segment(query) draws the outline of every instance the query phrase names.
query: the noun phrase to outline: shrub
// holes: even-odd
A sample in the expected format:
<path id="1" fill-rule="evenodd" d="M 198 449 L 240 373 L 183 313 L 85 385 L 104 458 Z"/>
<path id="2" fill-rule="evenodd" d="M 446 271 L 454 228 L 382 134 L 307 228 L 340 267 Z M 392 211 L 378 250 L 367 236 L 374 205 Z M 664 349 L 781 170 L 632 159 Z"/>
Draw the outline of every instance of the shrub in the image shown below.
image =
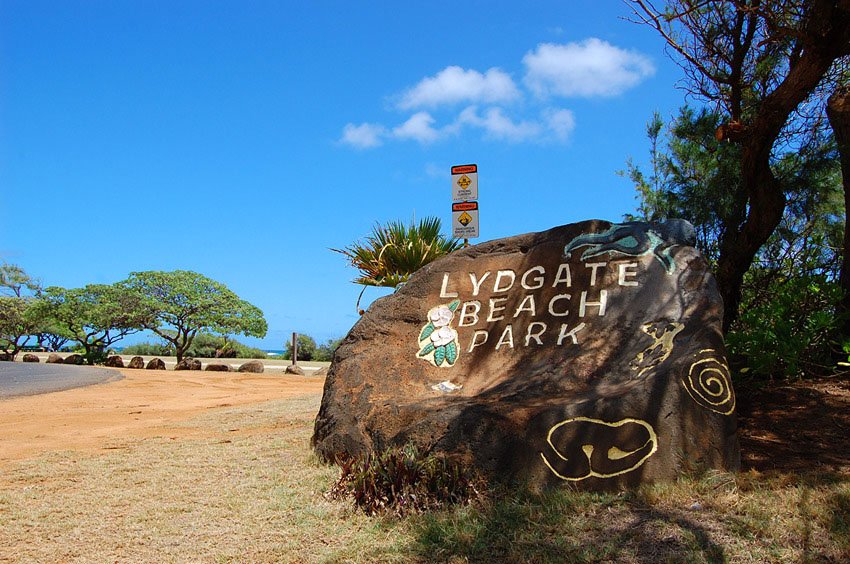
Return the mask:
<path id="1" fill-rule="evenodd" d="M 380 453 L 370 453 L 363 457 L 352 458 L 342 463 L 341 477 L 327 495 L 334 499 L 351 497 L 356 505 L 369 515 L 390 514 L 401 516 L 411 513 L 441 508 L 450 505 L 468 503 L 479 497 L 480 480 L 475 474 L 471 474 L 460 464 L 446 456 L 435 454 L 421 455 L 415 446 L 407 445 L 403 447 L 392 447 Z"/>
<path id="2" fill-rule="evenodd" d="M 821 276 L 801 275 L 792 277 L 772 276 L 757 277 L 759 273 L 751 272 L 749 284 L 745 287 L 740 316 L 726 337 L 731 359 L 740 372 L 756 379 L 793 378 L 822 375 L 832 372 L 834 350 L 841 320 L 834 314 L 842 292 L 836 281 Z"/>
<path id="3" fill-rule="evenodd" d="M 385 225 L 375 224 L 371 234 L 362 241 L 358 241 L 343 249 L 331 249 L 346 256 L 351 266 L 359 270 L 361 275 L 354 282 L 366 286 L 396 287 L 407 280 L 416 271 L 431 262 L 460 248 L 462 244 L 459 240 L 445 237 L 441 233 L 441 220 L 437 217 L 425 217 L 417 224 L 413 222 L 407 225 L 400 221 L 391 221 Z"/>
<path id="4" fill-rule="evenodd" d="M 135 356 L 173 356 L 174 354 L 173 348 L 163 343 L 142 342 L 124 347 L 120 351 L 122 355 Z"/>
<path id="5" fill-rule="evenodd" d="M 198 333 L 185 353 L 186 357 L 201 358 L 267 358 L 265 351 L 251 347 L 226 337 L 204 333 Z M 161 356 L 175 356 L 174 348 L 171 344 L 162 342 L 156 343 L 145 342 L 125 347 L 120 353 L 126 355 Z"/>
<path id="6" fill-rule="evenodd" d="M 225 336 L 214 335 L 207 333 L 199 333 L 194 339 L 184 355 L 195 358 L 266 358 L 266 351 L 251 347 Z"/>
<path id="7" fill-rule="evenodd" d="M 317 345 L 314 339 L 308 335 L 304 334 L 298 334 L 297 339 L 298 350 L 297 353 L 298 360 L 305 361 L 318 360 L 315 356 L 317 349 Z M 290 361 L 292 357 L 292 350 L 291 340 L 285 344 L 285 349 L 282 358 Z"/>
<path id="8" fill-rule="evenodd" d="M 332 360 L 335 351 L 341 342 L 341 338 L 336 339 L 330 339 L 323 344 L 318 346 L 313 356 L 313 360 L 318 361 L 323 361 L 327 362 Z"/>

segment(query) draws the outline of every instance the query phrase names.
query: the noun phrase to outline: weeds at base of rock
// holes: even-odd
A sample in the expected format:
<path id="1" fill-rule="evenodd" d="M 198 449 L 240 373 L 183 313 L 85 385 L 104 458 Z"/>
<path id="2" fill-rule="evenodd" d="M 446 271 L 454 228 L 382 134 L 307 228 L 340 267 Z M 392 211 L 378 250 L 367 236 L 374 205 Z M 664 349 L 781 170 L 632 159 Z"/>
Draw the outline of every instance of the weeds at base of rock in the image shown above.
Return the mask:
<path id="1" fill-rule="evenodd" d="M 380 453 L 370 453 L 361 457 L 353 457 L 340 462 L 341 476 L 326 495 L 330 499 L 340 499 L 351 498 L 356 506 L 368 515 L 393 515 L 399 517 L 410 514 L 468 504 L 480 498 L 484 489 L 482 479 L 457 461 L 441 454 L 421 454 L 415 445 L 409 444 L 402 447 L 392 447 Z"/>

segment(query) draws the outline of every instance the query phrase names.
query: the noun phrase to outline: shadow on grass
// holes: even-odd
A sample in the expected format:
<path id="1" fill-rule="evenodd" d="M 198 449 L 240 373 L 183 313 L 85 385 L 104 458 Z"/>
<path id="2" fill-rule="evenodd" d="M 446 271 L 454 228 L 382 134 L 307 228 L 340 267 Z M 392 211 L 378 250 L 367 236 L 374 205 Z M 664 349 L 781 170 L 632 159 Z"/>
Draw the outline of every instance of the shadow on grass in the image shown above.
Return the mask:
<path id="1" fill-rule="evenodd" d="M 579 493 L 570 491 L 554 491 L 539 495 L 529 493 L 505 495 L 480 507 L 469 507 L 453 511 L 420 516 L 415 523 L 416 543 L 412 548 L 415 557 L 429 561 L 510 562 L 604 562 L 616 561 L 659 562 L 722 562 L 726 559 L 723 550 L 702 526 L 686 517 L 643 505 L 630 494 Z"/>
<path id="2" fill-rule="evenodd" d="M 836 543 L 838 543 L 846 554 L 850 555 L 850 492 L 841 492 L 836 494 L 832 497 L 831 504 L 832 514 L 829 525 L 829 531 Z"/>

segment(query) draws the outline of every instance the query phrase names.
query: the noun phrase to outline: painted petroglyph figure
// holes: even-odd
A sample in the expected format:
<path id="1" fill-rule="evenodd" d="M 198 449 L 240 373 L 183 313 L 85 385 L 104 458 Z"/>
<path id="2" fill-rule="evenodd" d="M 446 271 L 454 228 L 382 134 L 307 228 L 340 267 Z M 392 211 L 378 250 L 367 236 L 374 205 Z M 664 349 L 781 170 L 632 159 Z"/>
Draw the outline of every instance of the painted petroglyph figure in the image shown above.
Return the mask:
<path id="1" fill-rule="evenodd" d="M 631 472 L 642 465 L 658 448 L 657 436 L 652 426 L 645 421 L 629 418 L 611 422 L 585 417 L 573 417 L 565 420 L 553 426 L 548 432 L 547 443 L 555 455 L 547 457 L 545 453 L 539 453 L 547 467 L 559 478 L 566 481 L 580 481 L 591 477 L 608 478 Z"/>
<path id="2" fill-rule="evenodd" d="M 589 247 L 581 254 L 581 260 L 585 261 L 602 255 L 606 253 L 637 257 L 645 255 L 651 252 L 664 267 L 668 275 L 676 271 L 676 265 L 670 253 L 670 248 L 674 245 L 664 240 L 660 235 L 643 223 L 612 224 L 606 231 L 599 233 L 586 233 L 578 236 L 568 243 L 564 249 L 565 258 L 570 258 L 573 252 L 582 247 Z"/>
<path id="3" fill-rule="evenodd" d="M 655 341 L 645 349 L 638 353 L 630 365 L 633 370 L 637 371 L 636 377 L 639 378 L 649 371 L 664 362 L 671 354 L 673 350 L 673 340 L 684 328 L 684 324 L 675 322 L 654 322 L 643 324 L 640 329 Z"/>
<path id="4" fill-rule="evenodd" d="M 438 367 L 450 367 L 454 365 L 459 355 L 458 334 L 450 325 L 454 317 L 454 313 L 460 304 L 460 300 L 454 300 L 450 304 L 437 306 L 429 310 L 428 315 L 429 322 L 422 329 L 418 338 L 420 349 L 417 355 Z"/>
<path id="5" fill-rule="evenodd" d="M 697 360 L 691 364 L 682 379 L 682 384 L 696 403 L 719 414 L 726 415 L 733 413 L 735 406 L 735 398 L 727 362 L 713 349 L 704 349 L 698 352 Z"/>

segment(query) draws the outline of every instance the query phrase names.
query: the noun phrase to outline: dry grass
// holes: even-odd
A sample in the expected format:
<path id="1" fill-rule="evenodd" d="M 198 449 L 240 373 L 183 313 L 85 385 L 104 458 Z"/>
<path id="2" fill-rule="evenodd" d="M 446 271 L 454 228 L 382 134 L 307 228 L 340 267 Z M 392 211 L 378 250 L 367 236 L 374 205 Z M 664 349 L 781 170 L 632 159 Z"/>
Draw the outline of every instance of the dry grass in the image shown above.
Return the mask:
<path id="1" fill-rule="evenodd" d="M 818 474 L 709 474 L 700 478 L 618 494 L 591 494 L 562 490 L 541 495 L 508 493 L 472 507 L 396 520 L 365 517 L 343 501 L 329 501 L 323 496 L 337 476 L 336 469 L 316 463 L 308 444 L 320 396 L 316 394 L 233 408 L 212 409 L 181 424 L 191 431 L 146 438 L 114 439 L 100 453 L 58 452 L 5 466 L 0 477 L 0 562 L 351 562 L 426 561 L 643 562 L 843 562 L 850 556 L 850 477 Z"/>
<path id="2" fill-rule="evenodd" d="M 386 559 L 391 559 L 400 539 L 388 538 L 381 522 L 354 513 L 346 504 L 327 502 L 322 495 L 336 476 L 335 469 L 317 464 L 311 457 L 308 443 L 319 398 L 314 395 L 234 409 L 216 410 L 185 423 L 202 431 L 203 439 L 159 437 L 114 442 L 101 456 L 64 452 L 8 467 L 0 483 L 0 561 L 27 562 L 135 562 L 201 562 L 261 561 L 294 562 L 353 559 L 364 553 L 378 555 L 387 550 Z"/>

